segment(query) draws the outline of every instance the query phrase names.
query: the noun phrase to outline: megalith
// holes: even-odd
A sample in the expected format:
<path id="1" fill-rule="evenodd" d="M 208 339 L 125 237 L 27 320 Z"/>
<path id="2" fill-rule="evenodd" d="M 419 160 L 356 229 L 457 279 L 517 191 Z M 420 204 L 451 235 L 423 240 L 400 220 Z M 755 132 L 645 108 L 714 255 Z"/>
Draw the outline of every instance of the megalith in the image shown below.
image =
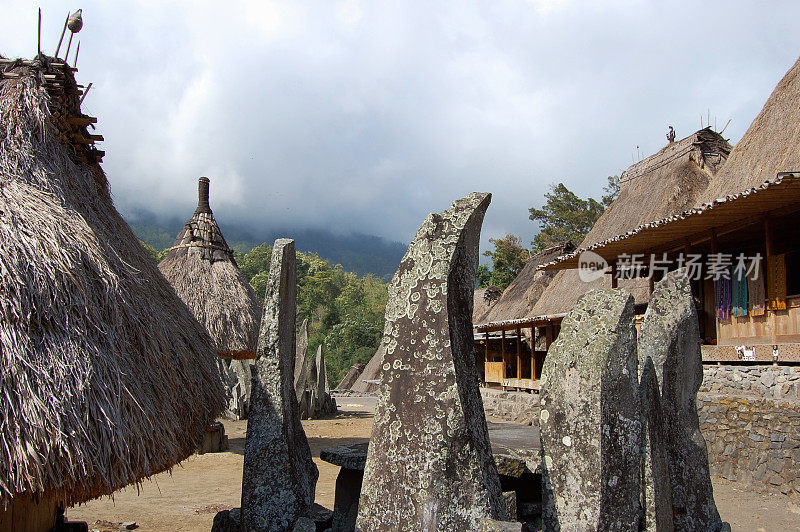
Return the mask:
<path id="1" fill-rule="evenodd" d="M 641 375 L 639 389 L 642 418 L 642 484 L 643 530 L 650 532 L 670 532 L 674 530 L 671 486 L 665 432 L 659 394 L 659 388 L 654 365 L 650 357 L 640 367 Z"/>
<path id="2" fill-rule="evenodd" d="M 474 193 L 457 201 L 445 212 L 429 215 L 412 241 L 390 285 L 383 344 L 385 351 L 381 372 L 378 402 L 364 474 L 356 529 L 365 531 L 384 530 L 477 530 L 482 518 L 505 519 L 507 515 L 496 468 L 492 456 L 476 372 L 471 319 L 480 230 L 491 194 Z"/>
<path id="3" fill-rule="evenodd" d="M 641 427 L 639 405 L 634 299 L 624 290 L 594 289 L 587 292 L 563 321 L 560 334 L 550 348 L 544 364 L 542 377 L 540 423 L 543 460 L 543 522 L 545 530 L 638 530 L 641 519 L 640 487 Z"/>
<path id="4" fill-rule="evenodd" d="M 720 530 L 723 525 L 715 504 L 710 476 L 706 443 L 700 431 L 696 402 L 703 376 L 698 317 L 685 268 L 669 273 L 655 285 L 639 335 L 639 357 L 641 366 L 645 367 L 649 358 L 652 362 L 660 391 L 661 412 L 664 426 L 672 496 L 674 523 L 677 530 Z"/>
<path id="5" fill-rule="evenodd" d="M 251 397 L 243 472 L 241 519 L 241 531 L 281 531 L 290 529 L 299 517 L 310 517 L 319 470 L 313 462 L 309 445 L 300 421 L 293 379 L 295 358 L 296 270 L 294 240 L 278 239 L 274 243 L 258 344 Z"/>
<path id="6" fill-rule="evenodd" d="M 309 413 L 311 418 L 318 418 L 325 415 L 337 412 L 336 404 L 330 394 L 327 378 L 325 362 L 322 345 L 319 345 L 317 349 L 310 381 L 310 385 L 312 389 Z"/>

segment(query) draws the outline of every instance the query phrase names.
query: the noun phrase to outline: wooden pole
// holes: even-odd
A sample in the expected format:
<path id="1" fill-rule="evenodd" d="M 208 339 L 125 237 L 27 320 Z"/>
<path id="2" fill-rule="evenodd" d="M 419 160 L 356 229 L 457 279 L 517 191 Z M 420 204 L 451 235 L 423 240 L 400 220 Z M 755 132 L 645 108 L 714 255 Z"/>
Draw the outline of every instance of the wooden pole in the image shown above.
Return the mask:
<path id="1" fill-rule="evenodd" d="M 67 27 L 69 16 L 69 11 L 65 20 L 64 27 L 63 27 L 61 36 L 59 40 L 55 54 L 54 54 L 57 59 L 58 55 Z"/>
<path id="2" fill-rule="evenodd" d="M 38 21 L 37 42 L 37 57 L 42 55 L 41 54 L 41 8 L 39 8 L 38 11 Z"/>
<path id="3" fill-rule="evenodd" d="M 522 372 L 521 349 L 521 328 L 516 328 L 517 338 L 516 344 L 517 352 L 517 379 L 522 379 Z"/>
<path id="4" fill-rule="evenodd" d="M 531 379 L 534 380 L 536 379 L 536 363 L 535 340 L 535 327 L 531 325 Z"/>
<path id="5" fill-rule="evenodd" d="M 617 287 L 617 267 L 616 260 L 611 266 L 611 288 L 616 289 Z"/>
<path id="6" fill-rule="evenodd" d="M 506 358 L 505 349 L 506 337 L 506 333 L 505 329 L 501 329 L 501 347 L 502 369 L 502 378 L 506 378 Z"/>

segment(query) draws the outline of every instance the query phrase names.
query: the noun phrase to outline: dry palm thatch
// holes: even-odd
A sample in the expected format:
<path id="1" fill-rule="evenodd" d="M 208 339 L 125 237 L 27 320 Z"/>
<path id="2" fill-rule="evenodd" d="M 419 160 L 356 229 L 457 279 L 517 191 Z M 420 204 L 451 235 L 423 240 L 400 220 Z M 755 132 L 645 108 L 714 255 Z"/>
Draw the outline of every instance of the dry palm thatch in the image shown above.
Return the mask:
<path id="1" fill-rule="evenodd" d="M 758 187 L 764 183 L 775 178 L 778 172 L 800 171 L 800 104 L 800 59 L 798 59 L 775 88 L 759 114 L 752 123 L 743 137 L 733 150 L 724 166 L 712 180 L 707 189 L 702 195 L 702 201 L 707 202 L 733 194 L 737 194 L 749 188 Z"/>
<path id="2" fill-rule="evenodd" d="M 556 272 L 538 270 L 539 265 L 548 262 L 561 255 L 573 251 L 575 246 L 570 242 L 556 246 L 553 246 L 535 254 L 528 262 L 521 272 L 503 292 L 501 296 L 482 317 L 482 321 L 474 321 L 476 324 L 529 317 L 534 306 L 554 277 Z"/>
<path id="3" fill-rule="evenodd" d="M 731 146 L 716 132 L 707 128 L 698 131 L 688 137 L 668 145 L 657 153 L 629 167 L 620 177 L 621 187 L 619 196 L 600 217 L 582 243 L 585 247 L 634 229 L 643 223 L 661 219 L 688 209 L 697 203 L 711 180 L 723 166 L 731 150 Z M 582 295 L 591 288 L 611 285 L 609 277 L 589 283 L 579 280 L 577 269 L 558 271 L 527 316 L 547 315 L 568 312 Z M 646 279 L 620 280 L 619 286 L 632 292 L 638 304 L 649 301 L 649 285 Z"/>
<path id="4" fill-rule="evenodd" d="M 107 493 L 169 468 L 193 453 L 206 428 L 222 407 L 222 391 L 209 337 L 168 284 L 113 205 L 105 176 L 97 161 L 97 154 L 70 124 L 88 123 L 80 111 L 74 76 L 69 68 L 40 55 L 34 62 L 2 62 L 0 81 L 0 501 L 4 506 L 14 497 L 48 498 L 69 506 Z"/>
<path id="5" fill-rule="evenodd" d="M 216 346 L 217 352 L 222 357 L 238 359 L 254 359 L 261 314 L 256 295 L 245 277 L 239 269 L 214 217 L 209 204 L 209 179 L 201 177 L 198 184 L 199 196 L 197 208 L 178 235 L 174 244 L 159 264 L 159 268 L 183 301 L 193 312 L 198 321 L 205 326 Z"/>
<path id="6" fill-rule="evenodd" d="M 472 319 L 474 324 L 485 323 L 485 319 L 493 305 L 499 300 L 504 292 L 498 287 L 493 285 L 484 288 L 476 289 L 473 294 L 473 310 Z"/>

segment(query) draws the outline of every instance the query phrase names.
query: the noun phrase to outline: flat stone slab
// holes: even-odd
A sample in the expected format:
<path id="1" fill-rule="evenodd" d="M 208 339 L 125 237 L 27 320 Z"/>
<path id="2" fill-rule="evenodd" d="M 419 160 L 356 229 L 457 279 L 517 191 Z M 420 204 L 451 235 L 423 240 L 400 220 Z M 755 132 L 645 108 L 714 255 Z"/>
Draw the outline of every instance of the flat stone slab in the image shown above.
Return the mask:
<path id="1" fill-rule="evenodd" d="M 541 474 L 540 441 L 539 429 L 531 426 L 489 422 L 489 434 L 496 466 L 500 475 L 518 478 L 527 470 L 536 474 Z M 320 458 L 325 462 L 348 469 L 363 471 L 365 466 L 368 447 L 368 441 L 325 448 L 321 451 Z"/>

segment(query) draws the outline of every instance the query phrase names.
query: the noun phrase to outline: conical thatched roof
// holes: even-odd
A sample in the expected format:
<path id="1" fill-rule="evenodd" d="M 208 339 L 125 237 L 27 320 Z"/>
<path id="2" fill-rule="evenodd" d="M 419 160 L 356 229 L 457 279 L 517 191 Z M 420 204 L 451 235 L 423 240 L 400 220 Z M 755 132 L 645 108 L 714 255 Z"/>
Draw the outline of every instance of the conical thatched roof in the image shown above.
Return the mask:
<path id="1" fill-rule="evenodd" d="M 86 127 L 90 120 L 80 114 L 79 94 L 71 69 L 42 56 L 34 62 L 0 62 L 0 229 L 0 467 L 0 502 L 26 495 L 55 499 L 66 505 L 91 499 L 169 468 L 194 452 L 205 430 L 222 406 L 222 391 L 209 337 L 176 295 L 112 204 L 106 178 L 97 161 L 101 154 L 91 148 Z"/>
<path id="2" fill-rule="evenodd" d="M 657 153 L 631 166 L 620 176 L 621 186 L 620 195 L 601 216 L 581 244 L 582 248 L 635 229 L 640 224 L 660 219 L 683 211 L 696 204 L 712 179 L 725 163 L 732 147 L 717 133 L 707 128 L 668 145 Z M 579 279 L 577 270 L 559 270 L 527 316 L 547 315 L 568 312 L 585 292 L 591 288 L 611 285 L 609 277 L 587 284 Z M 649 300 L 649 288 L 647 280 L 622 280 L 618 286 L 628 289 L 634 296 L 638 304 Z"/>
<path id="3" fill-rule="evenodd" d="M 198 184 L 199 194 L 198 207 L 178 235 L 174 245 L 159 264 L 159 268 L 180 297 L 193 312 L 198 321 L 205 326 L 215 343 L 217 351 L 221 356 L 236 358 L 253 358 L 258 340 L 258 331 L 261 313 L 255 293 L 239 269 L 214 217 L 209 204 L 209 179 L 201 177 Z"/>
<path id="4" fill-rule="evenodd" d="M 703 193 L 702 201 L 709 202 L 727 195 L 739 193 L 746 189 L 759 186 L 763 183 L 776 177 L 777 172 L 800 171 L 800 59 L 798 59 L 775 88 L 758 116 L 754 120 L 741 140 L 732 151 L 728 160 Z"/>

